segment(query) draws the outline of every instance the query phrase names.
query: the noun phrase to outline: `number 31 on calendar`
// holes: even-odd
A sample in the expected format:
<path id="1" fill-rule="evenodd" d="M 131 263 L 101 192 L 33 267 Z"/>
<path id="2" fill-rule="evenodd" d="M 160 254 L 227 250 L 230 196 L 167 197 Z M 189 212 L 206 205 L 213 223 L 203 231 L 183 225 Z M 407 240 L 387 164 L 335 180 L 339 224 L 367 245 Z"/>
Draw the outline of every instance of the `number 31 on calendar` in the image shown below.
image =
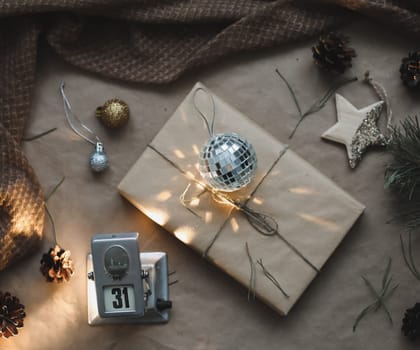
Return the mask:
<path id="1" fill-rule="evenodd" d="M 105 310 L 106 312 L 127 311 L 135 311 L 135 304 L 134 289 L 132 285 L 127 285 L 125 286 L 105 286 L 103 290 L 104 294 Z"/>

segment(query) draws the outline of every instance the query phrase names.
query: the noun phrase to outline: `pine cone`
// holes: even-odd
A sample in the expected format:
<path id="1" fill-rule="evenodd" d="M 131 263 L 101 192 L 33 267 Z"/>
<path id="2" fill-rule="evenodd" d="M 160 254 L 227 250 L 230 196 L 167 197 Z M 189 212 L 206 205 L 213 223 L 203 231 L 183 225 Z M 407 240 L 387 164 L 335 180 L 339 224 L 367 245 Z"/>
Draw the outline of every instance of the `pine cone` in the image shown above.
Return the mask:
<path id="1" fill-rule="evenodd" d="M 347 45 L 350 41 L 348 37 L 336 32 L 332 32 L 320 36 L 317 46 L 312 47 L 313 57 L 317 65 L 329 71 L 342 74 L 347 68 L 352 66 L 351 63 L 352 58 L 357 56 L 355 50 Z"/>
<path id="2" fill-rule="evenodd" d="M 402 330 L 405 336 L 407 336 L 410 340 L 414 341 L 420 334 L 420 303 L 416 303 L 414 307 L 406 310 L 405 314 L 403 319 Z"/>
<path id="3" fill-rule="evenodd" d="M 3 335 L 6 338 L 17 335 L 18 333 L 18 328 L 23 328 L 23 320 L 26 315 L 24 311 L 24 305 L 20 304 L 19 299 L 7 292 L 5 293 L 0 292 L 0 339 Z"/>
<path id="4" fill-rule="evenodd" d="M 416 51 L 414 52 L 410 52 L 407 57 L 402 58 L 402 63 L 400 67 L 400 75 L 401 79 L 406 86 L 411 87 L 416 87 L 420 82 L 420 51 Z"/>
<path id="5" fill-rule="evenodd" d="M 54 246 L 56 247 L 50 249 L 47 253 L 43 254 L 41 261 L 41 265 L 40 270 L 42 274 L 46 277 L 47 282 L 61 282 L 64 280 L 68 281 L 73 274 L 74 270 L 73 262 L 71 258 L 71 254 L 70 251 L 62 249 L 59 245 Z"/>

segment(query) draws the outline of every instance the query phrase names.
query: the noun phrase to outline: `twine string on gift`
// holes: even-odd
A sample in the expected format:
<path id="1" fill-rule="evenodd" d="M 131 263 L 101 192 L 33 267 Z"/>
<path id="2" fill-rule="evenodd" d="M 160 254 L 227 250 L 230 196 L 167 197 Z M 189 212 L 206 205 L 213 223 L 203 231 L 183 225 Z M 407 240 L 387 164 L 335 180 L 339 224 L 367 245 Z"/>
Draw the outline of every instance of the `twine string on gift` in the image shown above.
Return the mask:
<path id="1" fill-rule="evenodd" d="M 246 203 L 242 204 L 239 200 L 233 200 L 226 195 L 218 191 L 203 184 L 200 185 L 212 192 L 213 199 L 219 203 L 231 205 L 244 213 L 250 224 L 259 232 L 264 235 L 270 236 L 275 234 L 278 230 L 278 224 L 274 218 L 266 214 L 260 213 L 248 207 Z M 202 87 L 195 88 L 193 95 L 193 105 L 195 109 L 199 114 L 203 120 L 211 137 L 214 135 L 215 109 L 215 102 L 211 93 Z M 197 106 L 196 100 L 197 94 L 200 91 L 204 92 L 211 102 L 211 114 L 212 116 L 210 125 L 205 113 Z M 181 203 L 187 208 L 185 197 L 185 195 L 189 188 L 189 184 L 187 188 L 180 197 Z M 261 182 L 265 179 L 263 178 Z"/>
<path id="2" fill-rule="evenodd" d="M 370 72 L 366 71 L 364 76 L 364 80 L 363 81 L 371 86 L 374 90 L 380 99 L 383 101 L 387 111 L 387 122 L 386 126 L 389 132 L 392 128 L 392 111 L 391 109 L 388 95 L 384 87 L 379 83 L 374 80 L 370 77 Z"/>
<path id="3" fill-rule="evenodd" d="M 69 125 L 73 131 L 83 139 L 88 142 L 94 145 L 101 142 L 100 138 L 88 127 L 80 121 L 80 120 L 77 116 L 73 111 L 70 103 L 64 91 L 65 83 L 61 81 L 60 87 L 60 91 L 63 99 L 64 111 L 66 119 Z"/>
<path id="4" fill-rule="evenodd" d="M 199 197 L 207 191 L 205 188 L 196 196 L 191 198 L 192 199 L 186 199 L 186 196 L 191 186 L 190 182 L 180 196 L 179 199 L 182 205 L 189 211 L 194 215 L 202 219 L 202 216 L 197 213 L 187 205 L 189 204 L 196 200 L 199 200 Z"/>
<path id="5" fill-rule="evenodd" d="M 190 187 L 189 183 L 180 197 L 181 204 L 196 216 L 202 217 L 198 214 L 187 205 L 188 204 L 198 199 L 199 196 L 207 190 L 211 192 L 214 200 L 219 203 L 231 205 L 245 214 L 250 224 L 259 232 L 265 235 L 274 235 L 278 228 L 278 224 L 275 219 L 266 214 L 260 213 L 250 208 L 246 204 L 242 204 L 237 200 L 233 200 L 220 192 L 201 183 L 198 184 L 204 189 L 201 194 L 190 199 L 186 199 L 186 195 Z M 205 124 L 210 136 L 214 136 L 215 108 L 215 103 L 212 94 L 202 87 L 199 87 L 194 91 L 192 99 L 194 108 L 203 120 Z M 211 102 L 211 124 L 209 121 L 204 112 L 197 106 L 196 99 L 199 91 L 203 91 Z"/>
<path id="6" fill-rule="evenodd" d="M 212 197 L 214 201 L 220 204 L 226 204 L 231 206 L 245 214 L 245 216 L 252 227 L 254 227 L 257 231 L 263 235 L 268 236 L 275 235 L 278 230 L 279 225 L 275 219 L 270 215 L 258 212 L 252 209 L 245 204 L 241 203 L 240 200 L 234 200 L 230 198 L 224 194 L 218 191 L 212 190 Z"/>
<path id="7" fill-rule="evenodd" d="M 245 203 L 241 203 L 230 198 L 225 194 L 211 189 L 207 189 L 212 192 L 213 199 L 218 203 L 229 205 L 243 213 L 252 227 L 259 233 L 265 236 L 276 236 L 280 239 L 303 260 L 317 272 L 319 272 L 318 268 L 310 261 L 292 244 L 279 232 L 279 225 L 275 218 L 271 216 L 254 210 L 247 205 L 249 199 Z M 223 224 L 208 245 L 203 254 L 206 257 L 208 253 L 218 238 L 228 220 Z M 259 185 L 263 182 L 264 178 L 263 178 L 249 198 L 253 196 Z M 267 176 L 270 171 L 265 175 Z"/>
<path id="8" fill-rule="evenodd" d="M 196 183 L 203 191 L 198 195 L 200 196 L 207 191 L 211 194 L 214 201 L 218 203 L 228 205 L 232 208 L 241 211 L 245 216 L 252 227 L 259 233 L 265 236 L 276 236 L 280 239 L 296 254 L 308 265 L 317 272 L 319 272 L 318 268 L 311 262 L 292 244 L 279 232 L 279 225 L 275 218 L 267 214 L 256 211 L 248 206 L 248 202 L 254 195 L 266 178 L 271 172 L 288 149 L 287 145 L 282 149 L 276 159 L 258 183 L 250 194 L 247 200 L 243 203 L 238 200 L 231 199 L 226 193 L 214 189 L 192 177 L 178 165 L 149 143 L 148 147 L 159 155 L 192 182 Z M 212 94 L 199 86 L 194 92 L 193 97 L 193 105 L 203 120 L 210 135 L 213 134 L 215 115 L 215 103 Z M 212 120 L 210 124 L 205 114 L 198 107 L 195 101 L 198 91 L 204 91 L 211 101 L 212 109 Z M 187 187 L 180 196 L 179 200 L 181 204 L 196 216 L 202 219 L 202 217 L 187 205 L 199 198 L 197 196 L 187 199 L 187 193 L 191 187 L 187 184 Z M 203 257 L 207 257 L 210 250 L 216 241 L 229 220 L 229 216 L 220 227 L 203 252 Z"/>
<path id="9" fill-rule="evenodd" d="M 277 220 L 273 217 L 267 214 L 259 212 L 249 207 L 248 203 L 268 175 L 276 165 L 282 156 L 286 153 L 288 146 L 285 146 L 276 160 L 254 189 L 247 200 L 243 203 L 237 199 L 235 200 L 231 198 L 225 193 L 218 191 L 195 179 L 188 178 L 204 189 L 198 195 L 187 199 L 187 194 L 191 186 L 189 183 L 186 188 L 180 196 L 179 200 L 182 205 L 196 216 L 202 219 L 200 215 L 188 206 L 188 204 L 198 199 L 203 193 L 207 192 L 211 193 L 213 200 L 217 203 L 230 206 L 231 207 L 242 212 L 252 227 L 259 233 L 265 236 L 276 236 L 280 239 L 294 252 L 304 261 L 317 272 L 319 272 L 318 268 L 311 262 L 292 244 L 279 232 L 279 226 Z M 227 218 L 210 241 L 203 253 L 203 257 L 207 257 L 210 250 L 220 235 L 229 220 Z M 180 167 L 171 161 L 160 152 L 153 147 L 149 145 L 149 147 L 156 151 L 160 155 L 178 169 L 182 174 L 187 175 Z"/>

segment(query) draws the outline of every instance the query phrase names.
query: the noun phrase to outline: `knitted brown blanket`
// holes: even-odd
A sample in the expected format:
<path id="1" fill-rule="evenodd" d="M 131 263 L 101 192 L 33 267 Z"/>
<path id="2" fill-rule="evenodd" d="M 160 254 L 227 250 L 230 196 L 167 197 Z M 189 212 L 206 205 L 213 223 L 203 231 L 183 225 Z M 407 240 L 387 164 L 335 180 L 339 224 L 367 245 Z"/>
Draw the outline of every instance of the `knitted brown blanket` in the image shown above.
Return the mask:
<path id="1" fill-rule="evenodd" d="M 39 184 L 19 146 L 30 109 L 35 77 L 36 58 L 42 42 L 50 47 L 65 60 L 86 70 L 106 76 L 135 82 L 162 83 L 174 80 L 188 69 L 209 63 L 227 55 L 237 52 L 272 47 L 314 36 L 346 21 L 354 15 L 362 14 L 398 27 L 417 36 L 420 34 L 420 3 L 416 0 L 339 0 L 333 1 L 297 0 L 76 0 L 2 0 L 0 4 L 0 271 L 24 255 L 41 240 L 44 217 L 44 206 L 43 195 Z"/>

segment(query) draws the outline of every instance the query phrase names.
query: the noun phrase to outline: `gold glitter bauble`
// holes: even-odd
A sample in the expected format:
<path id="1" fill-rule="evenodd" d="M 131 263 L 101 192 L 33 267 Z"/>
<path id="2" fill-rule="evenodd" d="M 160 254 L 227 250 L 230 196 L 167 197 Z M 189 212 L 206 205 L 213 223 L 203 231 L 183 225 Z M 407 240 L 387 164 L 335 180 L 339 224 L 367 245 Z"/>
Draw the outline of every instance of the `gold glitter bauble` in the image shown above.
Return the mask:
<path id="1" fill-rule="evenodd" d="M 103 106 L 97 107 L 96 111 L 96 115 L 101 121 L 104 125 L 110 128 L 118 128 L 122 126 L 128 122 L 129 116 L 129 109 L 127 103 L 119 99 L 111 99 L 106 101 Z"/>

